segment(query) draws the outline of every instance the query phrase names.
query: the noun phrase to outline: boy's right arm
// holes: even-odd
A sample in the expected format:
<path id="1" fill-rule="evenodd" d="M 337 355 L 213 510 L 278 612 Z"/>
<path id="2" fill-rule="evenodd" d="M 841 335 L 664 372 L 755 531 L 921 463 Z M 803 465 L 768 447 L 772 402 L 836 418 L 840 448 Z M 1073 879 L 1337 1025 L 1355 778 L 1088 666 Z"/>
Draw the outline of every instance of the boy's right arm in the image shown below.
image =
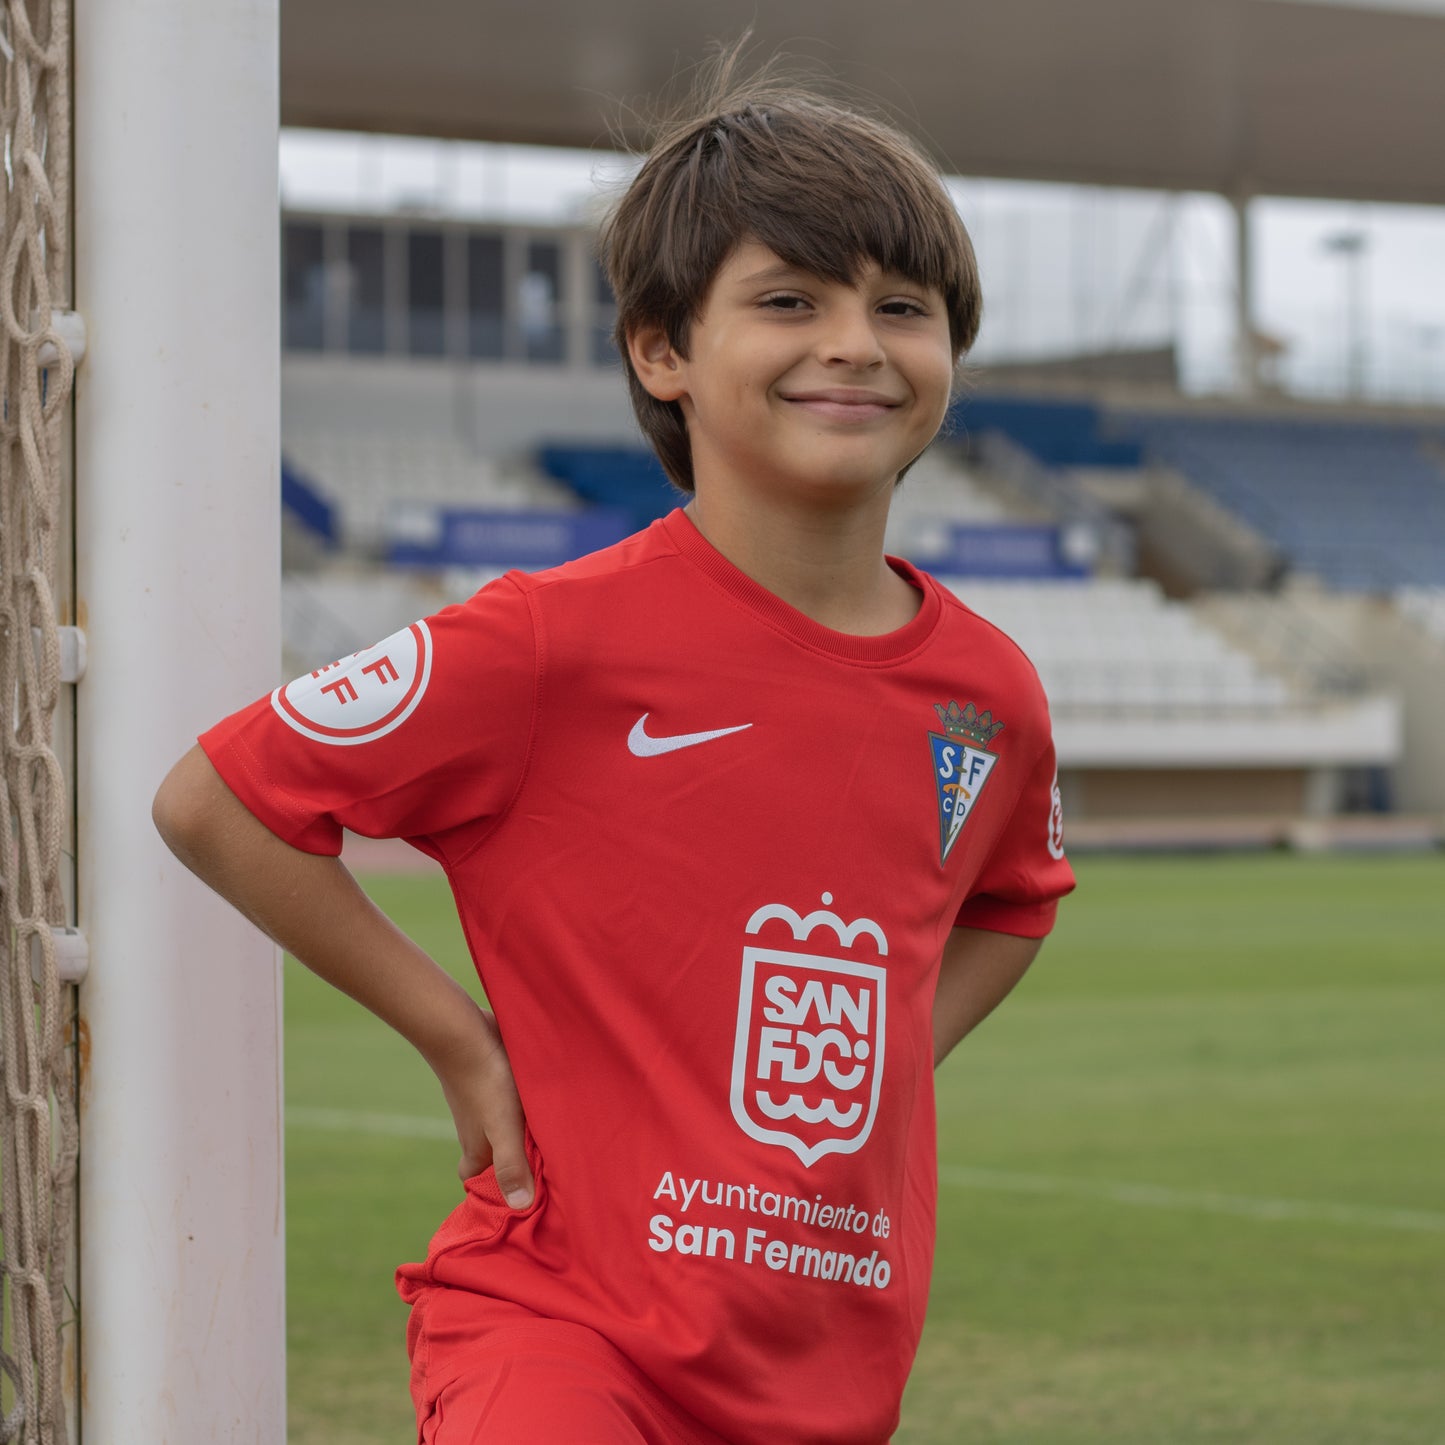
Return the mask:
<path id="1" fill-rule="evenodd" d="M 201 748 L 193 747 L 172 770 L 157 793 L 152 814 L 159 833 L 182 863 L 306 966 L 370 1010 L 414 1044 L 438 1077 L 455 1123 L 462 1151 L 458 1172 L 464 1180 L 493 1163 L 499 1187 L 513 1208 L 526 1208 L 533 1188 L 523 1142 L 523 1113 L 506 1053 L 493 1017 L 478 1007 L 465 990 L 374 906 L 339 859 L 297 850 L 276 836 L 232 793 Z"/>

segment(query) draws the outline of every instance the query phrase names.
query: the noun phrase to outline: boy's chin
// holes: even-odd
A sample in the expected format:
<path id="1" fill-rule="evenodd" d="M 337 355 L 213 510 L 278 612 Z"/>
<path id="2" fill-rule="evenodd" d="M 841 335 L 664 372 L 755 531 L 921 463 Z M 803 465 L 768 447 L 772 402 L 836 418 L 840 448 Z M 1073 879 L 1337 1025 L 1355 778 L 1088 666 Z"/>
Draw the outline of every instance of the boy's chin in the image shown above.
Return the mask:
<path id="1" fill-rule="evenodd" d="M 820 446 L 809 450 L 806 456 L 792 459 L 796 464 L 790 468 L 782 461 L 776 469 L 779 475 L 790 479 L 794 485 L 805 489 L 820 488 L 825 490 L 870 493 L 882 485 L 892 486 L 900 470 L 913 459 L 914 454 L 900 455 L 896 448 L 863 451 L 857 448 Z"/>
<path id="2" fill-rule="evenodd" d="M 796 495 L 821 507 L 831 508 L 870 503 L 881 494 L 891 495 L 896 482 L 897 471 L 880 473 L 875 467 L 864 470 L 840 467 L 791 478 L 788 483 Z"/>
<path id="3" fill-rule="evenodd" d="M 710 477 L 700 470 L 698 492 L 736 489 L 772 496 L 787 495 L 803 502 L 829 509 L 870 503 L 881 493 L 892 494 L 899 473 L 915 456 L 897 457 L 890 454 L 850 455 L 844 448 L 829 456 L 827 448 L 811 448 L 804 457 L 735 458 L 732 466 L 721 468 Z M 746 481 L 728 481 L 730 477 Z"/>

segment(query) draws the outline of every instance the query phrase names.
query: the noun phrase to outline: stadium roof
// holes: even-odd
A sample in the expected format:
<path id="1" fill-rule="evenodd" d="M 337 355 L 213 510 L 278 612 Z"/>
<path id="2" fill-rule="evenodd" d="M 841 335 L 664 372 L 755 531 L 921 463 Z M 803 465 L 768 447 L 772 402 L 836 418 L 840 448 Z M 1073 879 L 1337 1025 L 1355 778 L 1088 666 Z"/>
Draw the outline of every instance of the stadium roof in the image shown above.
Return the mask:
<path id="1" fill-rule="evenodd" d="M 736 37 L 752 24 L 760 56 L 782 48 L 882 101 L 931 144 L 946 169 L 963 174 L 1219 192 L 1445 204 L 1445 5 L 1439 0 L 866 0 L 410 0 L 286 0 L 281 9 L 282 120 L 287 125 L 588 147 L 609 145 L 623 102 L 656 95 L 714 39 Z"/>

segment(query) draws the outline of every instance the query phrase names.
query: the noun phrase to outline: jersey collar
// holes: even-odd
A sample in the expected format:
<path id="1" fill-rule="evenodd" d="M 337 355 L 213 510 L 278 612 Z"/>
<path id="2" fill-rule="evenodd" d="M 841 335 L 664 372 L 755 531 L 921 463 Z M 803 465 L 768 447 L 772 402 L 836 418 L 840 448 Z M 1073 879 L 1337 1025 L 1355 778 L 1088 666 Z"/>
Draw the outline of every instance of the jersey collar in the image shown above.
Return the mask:
<path id="1" fill-rule="evenodd" d="M 876 636 L 857 636 L 833 630 L 811 619 L 744 574 L 705 539 L 681 507 L 653 524 L 663 529 L 676 550 L 717 585 L 775 630 L 782 632 L 803 645 L 844 661 L 875 664 L 897 662 L 916 652 L 931 636 L 942 616 L 942 603 L 934 581 L 902 558 L 886 558 L 894 571 L 923 595 L 919 611 L 909 623 L 894 632 Z"/>

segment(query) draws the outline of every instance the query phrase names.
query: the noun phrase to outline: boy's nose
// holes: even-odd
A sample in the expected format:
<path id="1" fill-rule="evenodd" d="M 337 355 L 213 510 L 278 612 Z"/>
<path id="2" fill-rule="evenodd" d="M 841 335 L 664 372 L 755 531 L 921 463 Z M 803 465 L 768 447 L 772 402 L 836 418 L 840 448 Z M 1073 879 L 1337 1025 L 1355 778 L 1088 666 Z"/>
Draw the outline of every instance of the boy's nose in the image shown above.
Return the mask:
<path id="1" fill-rule="evenodd" d="M 826 362 L 846 365 L 862 370 L 881 365 L 885 359 L 885 354 L 873 320 L 871 310 L 850 307 L 838 309 L 833 315 L 822 339 L 822 359 Z"/>

